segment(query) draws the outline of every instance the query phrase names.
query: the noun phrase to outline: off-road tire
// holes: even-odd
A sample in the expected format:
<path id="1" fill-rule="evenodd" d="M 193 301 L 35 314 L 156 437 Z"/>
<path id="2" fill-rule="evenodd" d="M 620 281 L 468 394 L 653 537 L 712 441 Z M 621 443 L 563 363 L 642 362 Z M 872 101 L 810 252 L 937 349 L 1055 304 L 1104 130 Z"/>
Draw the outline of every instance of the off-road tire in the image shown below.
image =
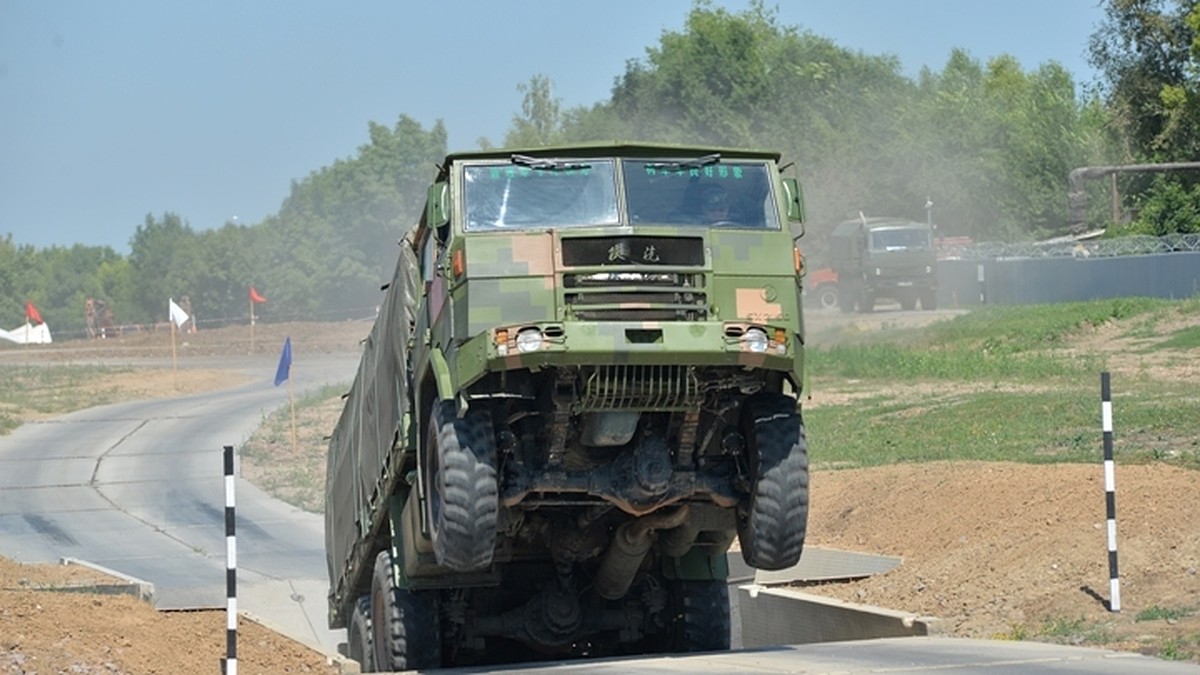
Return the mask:
<path id="1" fill-rule="evenodd" d="M 377 556 L 372 581 L 371 604 L 371 617 L 374 647 L 374 667 L 383 672 L 436 668 L 441 667 L 441 639 L 436 591 L 414 591 L 397 587 L 392 569 L 393 561 L 389 551 L 385 550 Z"/>
<path id="2" fill-rule="evenodd" d="M 669 582 L 671 613 L 674 619 L 672 630 L 672 651 L 681 653 L 693 652 L 721 651 L 730 649 L 731 620 L 727 580 L 717 579 L 713 580 L 678 580 Z"/>
<path id="3" fill-rule="evenodd" d="M 921 293 L 920 301 L 922 310 L 927 311 L 932 311 L 937 309 L 937 298 L 936 291 L 932 290 L 926 290 Z"/>
<path id="4" fill-rule="evenodd" d="M 756 569 L 773 570 L 785 569 L 796 564 L 802 552 L 807 527 L 809 478 L 807 448 L 802 416 L 797 409 L 795 400 L 785 395 L 768 393 L 756 395 L 747 400 L 742 412 L 742 433 L 747 443 L 746 465 L 748 493 L 738 507 L 738 538 L 745 562 Z"/>
<path id="5" fill-rule="evenodd" d="M 430 537 L 438 564 L 457 572 L 470 572 L 486 569 L 492 562 L 497 536 L 498 493 L 496 452 L 490 414 L 483 410 L 471 409 L 461 419 L 456 416 L 454 402 L 440 401 L 434 404 L 430 415 L 427 477 L 429 482 Z"/>
<path id="6" fill-rule="evenodd" d="M 347 633 L 347 644 L 348 656 L 359 663 L 363 672 L 376 672 L 373 629 L 372 624 L 371 595 L 365 595 L 358 598 L 352 611 Z"/>
<path id="7" fill-rule="evenodd" d="M 836 285 L 830 284 L 826 284 L 819 287 L 816 292 L 816 296 L 817 306 L 824 310 L 831 310 L 839 306 L 839 293 Z"/>

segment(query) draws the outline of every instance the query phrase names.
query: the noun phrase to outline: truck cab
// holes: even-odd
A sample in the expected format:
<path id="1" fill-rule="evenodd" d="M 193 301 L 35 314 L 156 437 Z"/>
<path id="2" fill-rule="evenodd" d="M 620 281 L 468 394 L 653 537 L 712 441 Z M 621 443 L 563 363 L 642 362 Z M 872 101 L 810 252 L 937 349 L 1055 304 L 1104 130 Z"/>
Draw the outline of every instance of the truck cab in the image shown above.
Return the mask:
<path id="1" fill-rule="evenodd" d="M 872 312 L 880 298 L 897 301 L 902 310 L 914 310 L 919 302 L 923 310 L 937 309 L 936 254 L 933 238 L 933 227 L 929 224 L 891 217 L 862 217 L 844 221 L 834 228 L 831 237 L 832 266 L 838 277 L 838 302 L 843 312 Z"/>

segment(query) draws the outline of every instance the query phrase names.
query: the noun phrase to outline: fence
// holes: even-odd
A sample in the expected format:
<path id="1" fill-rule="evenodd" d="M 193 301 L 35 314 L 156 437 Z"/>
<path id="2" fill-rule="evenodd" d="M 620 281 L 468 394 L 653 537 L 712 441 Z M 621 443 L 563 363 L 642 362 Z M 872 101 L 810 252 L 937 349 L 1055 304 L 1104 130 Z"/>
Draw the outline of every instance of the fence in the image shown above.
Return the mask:
<path id="1" fill-rule="evenodd" d="M 1061 248 L 1031 250 L 1032 255 L 1002 255 L 994 257 L 968 257 L 940 260 L 937 265 L 939 288 L 939 307 L 962 307 L 983 304 L 1035 304 L 1128 297 L 1152 297 L 1168 299 L 1183 299 L 1200 295 L 1200 246 L 1190 249 L 1175 248 L 1167 252 L 1151 252 L 1136 254 L 1101 254 L 1098 248 L 1081 248 L 1070 246 L 1074 254 L 1061 254 Z M 1122 242 L 1126 250 L 1161 251 L 1164 244 L 1155 238 L 1145 238 L 1160 242 L 1145 241 L 1143 249 L 1129 249 L 1135 242 Z M 1010 254 L 1018 251 L 1008 249 L 1000 252 Z M 1121 250 L 1115 246 L 1106 250 Z"/>

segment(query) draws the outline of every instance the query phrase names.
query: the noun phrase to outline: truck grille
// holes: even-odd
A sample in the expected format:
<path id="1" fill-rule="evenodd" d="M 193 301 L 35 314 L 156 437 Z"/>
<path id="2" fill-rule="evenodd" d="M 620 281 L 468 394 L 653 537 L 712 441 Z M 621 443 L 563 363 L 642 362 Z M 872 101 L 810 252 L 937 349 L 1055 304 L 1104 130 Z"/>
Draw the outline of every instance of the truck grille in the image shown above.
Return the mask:
<path id="1" fill-rule="evenodd" d="M 672 272 L 617 271 L 568 274 L 563 275 L 564 302 L 576 319 L 606 321 L 614 320 L 633 321 L 693 321 L 706 319 L 708 315 L 707 296 L 703 288 L 705 279 L 702 273 L 693 274 Z"/>
<path id="2" fill-rule="evenodd" d="M 597 366 L 586 375 L 580 405 L 582 411 L 622 410 L 643 410 L 664 411 L 693 409 L 700 404 L 700 387 L 694 368 L 686 366 L 629 365 Z"/>

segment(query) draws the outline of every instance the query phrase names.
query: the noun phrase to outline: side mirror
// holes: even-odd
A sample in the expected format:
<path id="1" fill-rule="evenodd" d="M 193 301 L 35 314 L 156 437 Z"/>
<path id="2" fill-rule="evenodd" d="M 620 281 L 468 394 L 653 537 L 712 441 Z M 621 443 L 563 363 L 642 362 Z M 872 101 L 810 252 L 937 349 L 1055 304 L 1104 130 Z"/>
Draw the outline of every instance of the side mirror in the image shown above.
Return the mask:
<path id="1" fill-rule="evenodd" d="M 804 232 L 803 224 L 805 219 L 804 198 L 799 183 L 795 178 L 785 177 L 782 182 L 787 205 L 787 217 L 790 222 L 797 224 L 791 228 L 796 237 L 802 236 Z"/>
<path id="2" fill-rule="evenodd" d="M 434 184 L 427 190 L 427 200 L 425 208 L 425 214 L 426 226 L 435 230 L 449 223 L 450 216 L 449 209 L 449 196 L 448 183 L 443 181 Z"/>

